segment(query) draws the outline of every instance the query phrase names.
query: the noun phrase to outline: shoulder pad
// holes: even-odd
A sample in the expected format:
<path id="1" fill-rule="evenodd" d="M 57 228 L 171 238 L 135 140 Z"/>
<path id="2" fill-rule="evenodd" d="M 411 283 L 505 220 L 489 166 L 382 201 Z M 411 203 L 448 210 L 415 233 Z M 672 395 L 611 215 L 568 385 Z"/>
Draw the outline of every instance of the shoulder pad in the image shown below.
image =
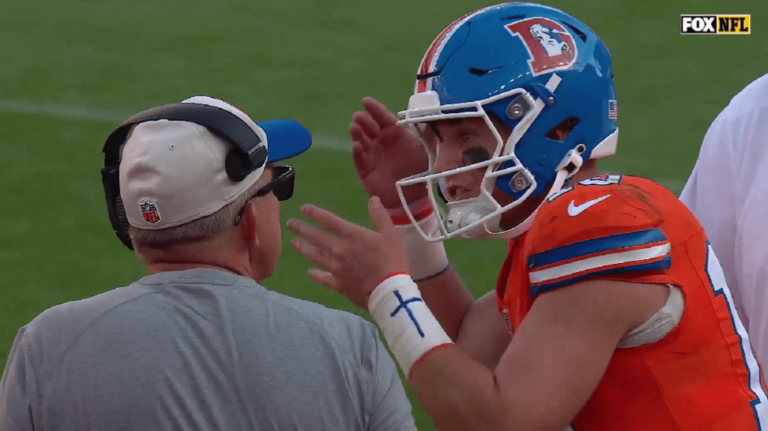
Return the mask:
<path id="1" fill-rule="evenodd" d="M 585 180 L 552 196 L 541 206 L 527 238 L 527 264 L 533 297 L 544 291 L 563 286 L 594 276 L 631 271 L 666 270 L 671 264 L 669 240 L 660 227 L 663 220 L 662 211 L 657 201 L 668 197 L 657 197 L 654 189 L 644 187 L 644 183 L 627 176 L 628 182 L 618 175 L 606 175 Z"/>

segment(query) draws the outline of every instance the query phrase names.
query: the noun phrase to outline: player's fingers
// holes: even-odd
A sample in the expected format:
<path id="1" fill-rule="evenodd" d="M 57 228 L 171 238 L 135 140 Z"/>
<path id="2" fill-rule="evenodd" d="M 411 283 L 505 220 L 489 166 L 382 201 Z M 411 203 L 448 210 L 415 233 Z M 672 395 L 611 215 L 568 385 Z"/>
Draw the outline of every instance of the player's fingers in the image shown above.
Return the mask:
<path id="1" fill-rule="evenodd" d="M 353 124 L 359 125 L 367 137 L 368 137 L 372 140 L 374 140 L 379 136 L 380 132 L 379 126 L 370 115 L 364 112 L 356 112 L 353 116 Z"/>
<path id="2" fill-rule="evenodd" d="M 353 163 L 357 172 L 359 177 L 363 178 L 368 176 L 372 169 L 371 163 L 370 163 L 366 153 L 361 143 L 355 141 L 352 145 L 352 153 Z"/>
<path id="3" fill-rule="evenodd" d="M 362 103 L 366 111 L 378 125 L 382 129 L 393 125 L 397 123 L 398 117 L 387 109 L 387 107 L 377 100 L 371 97 L 367 97 L 362 100 Z"/>
<path id="4" fill-rule="evenodd" d="M 286 224 L 289 230 L 290 230 L 316 247 L 318 247 L 324 250 L 334 250 L 340 240 L 332 236 L 325 232 L 323 232 L 311 225 L 300 220 L 294 219 L 290 219 Z"/>
<path id="5" fill-rule="evenodd" d="M 360 125 L 356 123 L 352 123 L 350 126 L 350 135 L 353 142 L 360 142 L 363 147 L 365 151 L 373 151 L 373 142 L 365 133 Z"/>
<path id="6" fill-rule="evenodd" d="M 376 229 L 380 233 L 394 233 L 396 230 L 389 213 L 386 208 L 384 208 L 378 196 L 374 196 L 369 199 L 369 215 Z"/>
<path id="7" fill-rule="evenodd" d="M 332 273 L 314 268 L 308 270 L 308 277 L 313 281 L 317 283 L 325 286 L 334 291 L 338 291 L 338 283 L 336 279 Z"/>
<path id="8" fill-rule="evenodd" d="M 327 210 L 311 204 L 304 204 L 300 209 L 304 215 L 316 222 L 322 228 L 340 237 L 344 238 L 358 235 L 367 230 L 364 228 L 346 220 Z"/>
<path id="9" fill-rule="evenodd" d="M 330 254 L 325 253 L 319 248 L 299 238 L 294 238 L 291 242 L 292 247 L 302 255 L 302 257 L 314 265 L 327 270 L 335 269 L 335 262 Z"/>

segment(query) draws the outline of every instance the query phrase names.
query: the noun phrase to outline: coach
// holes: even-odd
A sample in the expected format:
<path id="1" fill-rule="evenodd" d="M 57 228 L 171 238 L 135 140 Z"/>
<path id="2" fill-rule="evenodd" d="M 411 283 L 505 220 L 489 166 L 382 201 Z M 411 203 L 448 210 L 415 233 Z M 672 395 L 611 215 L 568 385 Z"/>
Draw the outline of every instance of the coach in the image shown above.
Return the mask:
<path id="1" fill-rule="evenodd" d="M 122 242 L 137 253 L 149 275 L 129 285 L 87 299 L 58 305 L 42 313 L 18 332 L 0 386 L 0 430 L 332 430 L 415 430 L 410 406 L 394 364 L 379 339 L 375 327 L 357 316 L 268 291 L 259 283 L 275 271 L 281 250 L 280 201 L 292 197 L 294 169 L 273 164 L 300 154 L 311 146 L 310 132 L 288 119 L 256 123 L 240 110 L 220 100 L 198 95 L 179 104 L 160 107 L 135 115 L 112 134 L 105 145 L 106 161 L 103 178 L 111 222 Z"/>

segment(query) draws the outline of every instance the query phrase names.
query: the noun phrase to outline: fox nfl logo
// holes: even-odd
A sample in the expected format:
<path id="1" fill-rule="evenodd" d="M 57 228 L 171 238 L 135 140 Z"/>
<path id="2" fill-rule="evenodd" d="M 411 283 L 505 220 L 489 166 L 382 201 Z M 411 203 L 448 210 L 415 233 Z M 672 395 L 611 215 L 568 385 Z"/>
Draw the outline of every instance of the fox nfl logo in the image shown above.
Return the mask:
<path id="1" fill-rule="evenodd" d="M 750 15 L 714 15 L 692 14 L 685 14 L 680 16 L 680 34 L 751 34 L 751 22 Z"/>

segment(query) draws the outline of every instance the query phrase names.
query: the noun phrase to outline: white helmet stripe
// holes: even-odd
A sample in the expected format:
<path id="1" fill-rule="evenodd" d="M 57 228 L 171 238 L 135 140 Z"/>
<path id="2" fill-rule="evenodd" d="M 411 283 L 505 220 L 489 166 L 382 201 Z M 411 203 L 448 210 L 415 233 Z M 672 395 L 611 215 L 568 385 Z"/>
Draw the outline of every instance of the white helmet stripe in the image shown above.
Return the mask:
<path id="1" fill-rule="evenodd" d="M 426 74 L 434 70 L 437 61 L 445 45 L 458 28 L 468 20 L 476 15 L 496 6 L 490 6 L 475 11 L 461 17 L 454 21 L 445 28 L 430 45 L 421 61 L 417 74 L 422 75 Z M 416 93 L 431 90 L 432 86 L 432 77 L 425 80 L 417 80 L 415 86 L 414 92 Z"/>

